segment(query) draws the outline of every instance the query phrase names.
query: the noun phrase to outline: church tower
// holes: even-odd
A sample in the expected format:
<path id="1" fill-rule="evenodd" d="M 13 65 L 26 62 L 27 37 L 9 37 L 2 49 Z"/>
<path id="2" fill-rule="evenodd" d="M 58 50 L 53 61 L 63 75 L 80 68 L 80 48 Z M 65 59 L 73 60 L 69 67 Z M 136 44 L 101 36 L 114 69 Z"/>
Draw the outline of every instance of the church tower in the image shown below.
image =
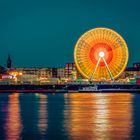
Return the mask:
<path id="1" fill-rule="evenodd" d="M 10 55 L 8 55 L 7 64 L 7 68 L 9 68 L 9 70 L 12 66 L 12 61 Z"/>

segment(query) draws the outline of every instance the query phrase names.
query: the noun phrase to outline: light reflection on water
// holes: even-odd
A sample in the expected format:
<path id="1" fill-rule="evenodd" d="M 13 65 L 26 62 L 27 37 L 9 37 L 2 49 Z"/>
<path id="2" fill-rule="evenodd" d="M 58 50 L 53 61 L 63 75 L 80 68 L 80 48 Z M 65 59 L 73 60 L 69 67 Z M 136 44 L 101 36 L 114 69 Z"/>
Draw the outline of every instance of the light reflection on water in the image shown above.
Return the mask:
<path id="1" fill-rule="evenodd" d="M 66 129 L 70 135 L 70 139 L 82 139 L 86 140 L 92 139 L 96 140 L 115 139 L 130 139 L 131 137 L 132 130 L 133 126 L 132 117 L 132 103 L 133 95 L 128 93 L 129 94 L 124 93 L 126 94 L 69 94 L 67 97 L 66 103 L 65 120 L 66 120 L 65 125 Z"/>
<path id="2" fill-rule="evenodd" d="M 0 139 L 13 140 L 26 139 L 24 140 L 33 139 L 55 139 L 86 140 L 97 140 L 128 139 L 132 139 L 133 121 L 133 99 L 134 95 L 127 93 L 120 93 L 112 94 L 114 93 L 104 94 L 73 93 L 71 94 L 23 94 L 13 93 L 15 94 L 0 95 L 0 124 L 4 129 L 0 128 L 4 136 L 0 136 Z M 8 101 L 4 102 L 5 106 L 7 106 L 7 110 L 4 110 L 3 102 L 2 96 L 8 96 Z M 5 112 L 5 118 L 2 117 Z"/>
<path id="3" fill-rule="evenodd" d="M 48 121 L 47 123 L 47 105 L 46 104 L 47 100 L 47 96 L 45 95 L 39 95 L 40 100 L 39 107 L 39 114 L 38 127 L 41 134 L 42 135 L 44 135 L 46 133 Z"/>
<path id="4" fill-rule="evenodd" d="M 9 95 L 8 109 L 7 114 L 6 122 L 5 126 L 6 134 L 6 139 L 9 140 L 19 140 L 20 138 L 21 130 L 22 132 L 22 127 L 20 115 L 19 99 L 19 95 L 20 94 L 17 93 Z"/>

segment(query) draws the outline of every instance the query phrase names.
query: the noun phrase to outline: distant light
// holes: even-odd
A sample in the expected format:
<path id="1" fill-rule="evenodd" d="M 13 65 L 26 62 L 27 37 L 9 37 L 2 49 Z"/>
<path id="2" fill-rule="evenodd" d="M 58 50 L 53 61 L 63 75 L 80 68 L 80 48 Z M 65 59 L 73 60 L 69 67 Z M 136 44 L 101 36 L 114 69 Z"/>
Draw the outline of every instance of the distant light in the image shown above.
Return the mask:
<path id="1" fill-rule="evenodd" d="M 23 75 L 23 73 L 21 72 L 19 72 L 19 75 Z"/>
<path id="2" fill-rule="evenodd" d="M 2 75 L 2 79 L 12 79 L 14 77 L 11 75 Z"/>

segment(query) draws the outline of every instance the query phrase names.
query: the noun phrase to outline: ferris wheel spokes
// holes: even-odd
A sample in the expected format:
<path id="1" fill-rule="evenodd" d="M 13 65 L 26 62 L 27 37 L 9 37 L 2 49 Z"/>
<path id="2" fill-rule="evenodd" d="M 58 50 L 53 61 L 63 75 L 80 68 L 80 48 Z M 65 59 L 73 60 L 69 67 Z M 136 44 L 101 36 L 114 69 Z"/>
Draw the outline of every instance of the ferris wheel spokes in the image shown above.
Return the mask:
<path id="1" fill-rule="evenodd" d="M 98 61 L 92 74 L 90 78 L 90 82 L 92 80 L 96 71 L 101 59 L 101 56 L 98 60 Z"/>
<path id="2" fill-rule="evenodd" d="M 114 81 L 113 75 L 112 74 L 103 56 L 103 60 L 105 64 L 109 75 L 112 81 Z"/>
<path id="3" fill-rule="evenodd" d="M 104 58 L 104 54 L 105 56 L 104 52 L 100 51 L 102 52 L 99 52 L 99 58 L 97 63 L 92 74 L 90 78 L 90 82 L 94 77 L 94 75 L 96 71 L 101 60 L 101 58 L 102 58 L 104 62 L 106 67 L 111 80 L 114 81 L 114 79 L 110 70 L 105 59 Z"/>

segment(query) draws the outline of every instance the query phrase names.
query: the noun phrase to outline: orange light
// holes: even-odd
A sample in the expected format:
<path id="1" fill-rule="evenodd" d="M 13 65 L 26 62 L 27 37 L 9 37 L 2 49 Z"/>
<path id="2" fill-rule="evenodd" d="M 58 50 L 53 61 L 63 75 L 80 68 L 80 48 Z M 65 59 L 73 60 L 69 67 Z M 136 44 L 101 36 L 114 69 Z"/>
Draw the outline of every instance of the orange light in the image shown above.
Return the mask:
<path id="1" fill-rule="evenodd" d="M 20 76 L 24 74 L 21 72 L 19 72 L 18 75 L 20 75 Z"/>

